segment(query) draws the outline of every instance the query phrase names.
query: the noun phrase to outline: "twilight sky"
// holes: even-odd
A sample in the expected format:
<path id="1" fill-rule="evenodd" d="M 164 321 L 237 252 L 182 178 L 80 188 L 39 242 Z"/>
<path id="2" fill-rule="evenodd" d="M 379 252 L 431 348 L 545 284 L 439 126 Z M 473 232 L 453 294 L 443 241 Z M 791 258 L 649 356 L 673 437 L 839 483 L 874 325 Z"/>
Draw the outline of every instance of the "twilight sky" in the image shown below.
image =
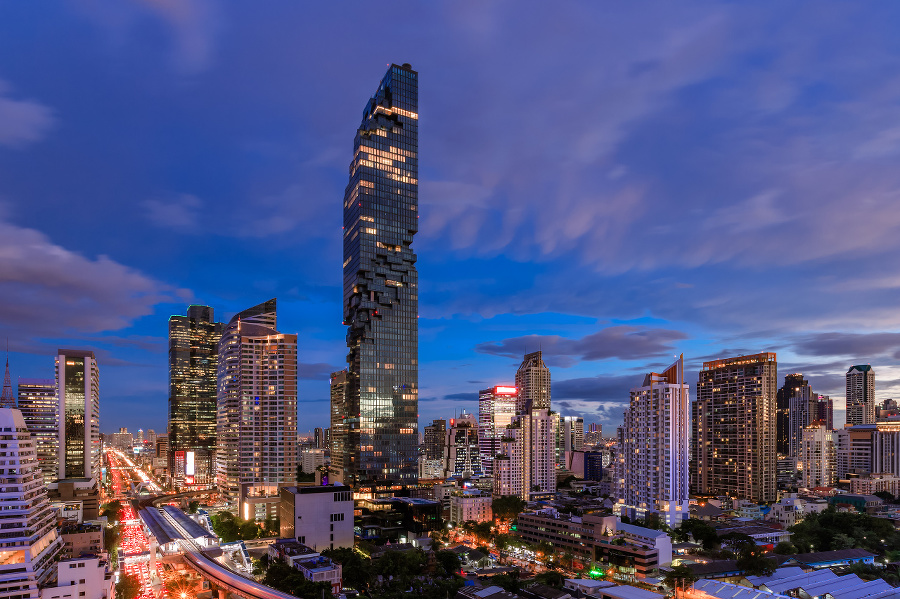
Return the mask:
<path id="1" fill-rule="evenodd" d="M 390 62 L 411 62 L 420 79 L 420 232 L 416 239 L 420 285 L 420 423 L 476 406 L 476 390 L 511 381 L 522 352 L 542 348 L 552 369 L 554 409 L 609 426 L 618 424 L 631 387 L 684 352 L 692 390 L 702 360 L 767 350 L 779 353 L 779 375 L 803 371 L 816 391 L 832 395 L 843 423 L 843 376 L 850 364 L 872 363 L 878 400 L 900 394 L 900 5 L 892 3 L 618 3 L 573 2 L 223 3 L 204 0 L 79 0 L 70 2 L 7 2 L 0 6 L 0 335 L 9 337 L 12 377 L 50 377 L 57 347 L 93 348 L 101 362 L 101 430 L 165 428 L 167 393 L 167 318 L 193 302 L 213 305 L 220 319 L 274 296 L 279 300 L 279 329 L 300 335 L 300 429 L 328 425 L 327 374 L 344 366 L 344 330 L 341 324 L 341 206 L 354 135 L 364 107 Z"/>

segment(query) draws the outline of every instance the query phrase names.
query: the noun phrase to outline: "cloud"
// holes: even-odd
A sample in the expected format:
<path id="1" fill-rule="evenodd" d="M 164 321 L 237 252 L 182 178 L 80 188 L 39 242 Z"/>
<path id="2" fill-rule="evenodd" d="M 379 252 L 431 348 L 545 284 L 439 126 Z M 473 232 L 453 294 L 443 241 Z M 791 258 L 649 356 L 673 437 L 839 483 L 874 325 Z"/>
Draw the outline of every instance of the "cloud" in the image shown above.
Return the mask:
<path id="1" fill-rule="evenodd" d="M 198 222 L 199 212 L 204 203 L 197 197 L 189 194 L 181 194 L 174 198 L 166 200 L 162 199 L 151 199 L 143 201 L 142 205 L 149 220 L 154 224 L 161 227 L 184 231 L 200 232 L 201 228 Z"/>
<path id="2" fill-rule="evenodd" d="M 456 393 L 445 395 L 443 399 L 448 400 L 469 400 L 473 401 L 477 400 L 479 395 L 477 390 L 476 391 L 468 392 Z"/>
<path id="3" fill-rule="evenodd" d="M 32 100 L 18 100 L 10 97 L 10 88 L 4 81 L 0 79 L 0 145 L 4 145 L 17 148 L 43 139 L 54 123 L 53 111 L 47 107 Z"/>
<path id="4" fill-rule="evenodd" d="M 617 401 L 628 403 L 630 389 L 641 385 L 643 381 L 643 375 L 626 376 L 616 375 L 599 375 L 592 377 L 583 377 L 551 382 L 551 396 L 553 401 L 560 400 L 570 400 L 574 399 L 588 401 Z"/>
<path id="5" fill-rule="evenodd" d="M 0 218 L 0 321 L 10 337 L 38 338 L 43 337 L 61 338 L 73 334 L 86 334 L 123 329 L 139 318 L 153 313 L 155 306 L 160 303 L 189 301 L 191 292 L 175 288 L 104 256 L 92 259 L 55 244 L 39 231 L 14 225 Z M 140 338 L 134 343 L 144 343 Z"/>
<path id="6" fill-rule="evenodd" d="M 579 361 L 593 361 L 614 358 L 625 360 L 644 359 L 676 351 L 671 342 L 687 339 L 688 335 L 679 331 L 664 329 L 619 325 L 609 327 L 579 339 L 569 339 L 556 335 L 532 335 L 505 339 L 501 341 L 481 343 L 474 348 L 477 352 L 513 358 L 518 358 L 530 351 L 542 350 L 546 361 L 550 364 L 566 367 L 574 365 Z"/>
<path id="7" fill-rule="evenodd" d="M 336 372 L 338 369 L 326 363 L 308 363 L 298 362 L 298 378 L 302 380 L 319 380 L 323 381 L 330 380 L 331 373 Z"/>
<path id="8" fill-rule="evenodd" d="M 799 337 L 792 345 L 794 351 L 801 355 L 822 356 L 842 356 L 866 362 L 873 359 L 887 356 L 900 361 L 900 333 L 887 332 L 879 333 L 860 333 L 822 332 Z"/>

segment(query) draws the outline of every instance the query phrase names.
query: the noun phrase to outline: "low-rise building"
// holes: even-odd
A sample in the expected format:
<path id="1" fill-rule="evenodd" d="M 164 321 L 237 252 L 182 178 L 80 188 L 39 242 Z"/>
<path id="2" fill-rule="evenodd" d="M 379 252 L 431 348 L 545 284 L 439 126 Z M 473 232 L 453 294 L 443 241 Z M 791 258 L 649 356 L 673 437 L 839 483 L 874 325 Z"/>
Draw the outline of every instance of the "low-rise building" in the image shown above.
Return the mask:
<path id="1" fill-rule="evenodd" d="M 840 507 L 841 505 L 850 506 L 859 512 L 871 514 L 878 510 L 883 503 L 882 499 L 876 496 L 872 495 L 844 494 L 839 494 L 828 498 L 829 504 Z"/>
<path id="2" fill-rule="evenodd" d="M 449 498 L 450 508 L 450 521 L 460 524 L 468 521 L 483 522 L 488 522 L 493 520 L 492 503 L 492 498 L 490 494 L 485 494 L 476 489 L 461 489 L 451 494 Z"/>
<path id="3" fill-rule="evenodd" d="M 721 537 L 731 533 L 739 533 L 751 537 L 756 544 L 764 546 L 769 545 L 774 546 L 783 541 L 789 541 L 792 533 L 781 528 L 753 523 L 755 524 L 730 524 L 716 529 L 717 536 Z"/>
<path id="4" fill-rule="evenodd" d="M 852 494 L 863 495 L 873 495 L 878 492 L 886 492 L 896 496 L 900 495 L 900 476 L 887 473 L 875 473 L 849 479 L 850 491 Z"/>
<path id="5" fill-rule="evenodd" d="M 55 586 L 48 586 L 43 588 L 40 595 L 40 599 L 113 599 L 115 582 L 111 573 L 108 568 L 108 561 L 96 555 L 90 555 L 77 558 L 63 559 L 57 563 L 57 582 Z"/>
<path id="6" fill-rule="evenodd" d="M 623 523 L 616 516 L 586 515 L 582 517 L 563 514 L 550 510 L 521 513 L 518 518 L 517 534 L 524 540 L 533 543 L 548 542 L 560 551 L 568 551 L 582 560 L 613 568 L 618 578 L 625 579 L 641 579 L 657 575 L 660 566 L 671 564 L 673 553 L 671 539 L 665 532 Z"/>
<path id="7" fill-rule="evenodd" d="M 76 558 L 84 554 L 98 554 L 104 551 L 103 525 L 99 522 L 92 521 L 79 524 L 64 526 L 60 531 L 63 543 L 63 551 L 62 556 L 65 558 Z"/>
<path id="8" fill-rule="evenodd" d="M 813 499 L 801 498 L 796 494 L 791 493 L 786 495 L 777 503 L 772 505 L 770 511 L 766 516 L 766 520 L 778 522 L 786 529 L 802 521 L 805 517 L 811 513 L 817 513 L 823 511 L 829 506 L 826 500 L 817 498 Z"/>
<path id="9" fill-rule="evenodd" d="M 313 582 L 328 582 L 332 588 L 332 593 L 336 595 L 341 592 L 342 584 L 342 565 L 322 555 L 317 551 L 292 538 L 290 539 L 280 539 L 269 545 L 268 550 L 269 558 L 281 561 L 302 573 L 305 578 Z"/>
<path id="10" fill-rule="evenodd" d="M 354 546 L 354 508 L 351 488 L 338 484 L 325 486 L 315 485 L 282 487 L 280 491 L 279 511 L 281 536 L 285 538 L 294 538 L 297 542 L 320 550 Z"/>

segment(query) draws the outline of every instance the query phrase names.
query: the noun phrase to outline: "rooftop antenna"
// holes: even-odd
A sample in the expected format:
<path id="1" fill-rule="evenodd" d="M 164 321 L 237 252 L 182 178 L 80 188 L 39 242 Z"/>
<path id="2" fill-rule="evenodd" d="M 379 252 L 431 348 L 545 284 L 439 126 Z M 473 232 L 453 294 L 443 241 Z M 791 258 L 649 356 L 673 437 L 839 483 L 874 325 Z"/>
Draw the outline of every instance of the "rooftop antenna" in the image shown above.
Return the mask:
<path id="1" fill-rule="evenodd" d="M 11 378 L 9 368 L 9 342 L 7 336 L 7 345 L 6 366 L 2 391 L 0 395 L 0 408 L 16 408 L 16 402 L 15 397 L 12 392 L 11 383 Z"/>

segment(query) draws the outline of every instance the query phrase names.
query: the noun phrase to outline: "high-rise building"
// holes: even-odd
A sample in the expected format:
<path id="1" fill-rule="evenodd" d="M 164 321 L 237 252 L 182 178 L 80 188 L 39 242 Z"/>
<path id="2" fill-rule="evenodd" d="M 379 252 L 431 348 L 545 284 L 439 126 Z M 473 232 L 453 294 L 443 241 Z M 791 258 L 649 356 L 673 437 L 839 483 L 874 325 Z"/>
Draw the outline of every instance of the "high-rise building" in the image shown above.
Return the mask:
<path id="1" fill-rule="evenodd" d="M 32 379 L 20 378 L 18 382 L 18 405 L 33 442 L 37 459 L 43 473 L 43 481 L 48 484 L 58 479 L 59 467 L 59 421 L 58 417 L 59 403 L 55 379 Z"/>
<path id="2" fill-rule="evenodd" d="M 518 397 L 517 412 L 522 413 L 531 409 L 551 409 L 551 379 L 549 369 L 542 359 L 542 352 L 538 351 L 525 355 L 516 373 L 515 382 L 518 389 Z"/>
<path id="3" fill-rule="evenodd" d="M 348 412 L 351 416 L 345 450 L 350 456 L 341 480 L 350 485 L 381 480 L 416 482 L 418 471 L 418 279 L 412 242 L 418 228 L 418 88 L 417 73 L 407 64 L 390 66 L 373 97 L 367 103 L 354 140 L 354 153 L 343 203 L 344 215 L 343 312 L 348 331 Z"/>
<path id="4" fill-rule="evenodd" d="M 423 441 L 425 457 L 429 460 L 439 460 L 443 461 L 444 457 L 443 451 L 446 432 L 446 420 L 442 419 L 434 419 L 432 424 L 424 427 L 424 437 Z"/>
<path id="5" fill-rule="evenodd" d="M 0 395 L 0 408 L 16 408 L 16 399 L 13 393 L 11 383 L 11 378 L 10 374 L 8 352 L 7 353 L 6 364 L 2 392 Z"/>
<path id="6" fill-rule="evenodd" d="M 870 365 L 856 365 L 850 367 L 846 374 L 846 425 L 871 424 L 875 422 L 875 396 L 874 387 L 875 373 Z"/>
<path id="7" fill-rule="evenodd" d="M 624 422 L 619 432 L 622 466 L 619 476 L 621 486 L 619 511 L 630 518 L 644 518 L 651 513 L 657 513 L 666 524 L 674 528 L 689 516 L 689 476 L 688 461 L 690 454 L 690 412 L 689 387 L 684 381 L 683 355 L 661 374 L 652 372 L 646 375 L 642 386 L 631 390 L 629 408 L 625 411 Z"/>
<path id="8" fill-rule="evenodd" d="M 174 315 L 169 318 L 169 403 L 168 424 L 169 440 L 168 465 L 173 484 L 177 488 L 187 485 L 210 486 L 215 483 L 215 471 L 208 466 L 201 471 L 196 469 L 198 464 L 214 464 L 214 455 L 216 447 L 216 413 L 218 346 L 224 324 L 215 321 L 213 307 L 198 305 L 190 305 L 185 316 Z M 186 472 L 190 469 L 195 470 L 190 475 Z M 189 460 L 193 466 L 188 468 Z"/>
<path id="9" fill-rule="evenodd" d="M 818 394 L 815 407 L 815 411 L 812 417 L 812 423 L 816 423 L 816 422 L 825 424 L 826 428 L 830 430 L 834 430 L 833 419 L 833 402 L 829 396 Z"/>
<path id="10" fill-rule="evenodd" d="M 314 440 L 313 444 L 314 448 L 319 449 L 325 449 L 324 429 L 320 427 L 314 427 Z"/>
<path id="11" fill-rule="evenodd" d="M 584 447 L 584 425 L 583 418 L 572 416 L 562 416 L 558 414 L 554 414 L 555 440 L 555 458 L 557 468 L 564 468 L 566 452 L 583 451 Z"/>
<path id="12" fill-rule="evenodd" d="M 276 301 L 272 299 L 235 315 L 224 329 L 219 345 L 217 417 L 217 445 L 216 460 L 218 488 L 230 508 L 236 509 L 242 518 L 259 520 L 277 515 L 278 487 L 296 482 L 297 446 L 297 335 L 278 333 L 276 326 Z"/>
<path id="13" fill-rule="evenodd" d="M 812 391 L 807 380 L 799 373 L 785 375 L 784 384 L 778 391 L 776 401 L 777 406 L 776 431 L 776 449 L 778 454 L 789 456 L 795 460 L 799 459 L 802 433 L 803 429 L 814 421 L 818 412 L 819 395 Z"/>
<path id="14" fill-rule="evenodd" d="M 775 423 L 777 383 L 777 362 L 775 353 L 761 353 L 754 355 L 705 362 L 700 373 L 696 399 L 693 404 L 693 441 L 692 488 L 694 493 L 704 495 L 724 495 L 761 502 L 776 501 L 776 438 Z"/>
<path id="15" fill-rule="evenodd" d="M 556 493 L 554 414 L 547 409 L 532 409 L 514 417 L 501 438 L 501 450 L 494 459 L 493 468 L 493 493 L 498 496 L 505 495 L 515 495 L 527 500 L 543 494 Z"/>
<path id="16" fill-rule="evenodd" d="M 801 473 L 801 486 L 808 489 L 819 487 L 832 487 L 835 482 L 835 461 L 836 457 L 833 431 L 820 422 L 803 428 L 799 457 L 802 466 Z"/>
<path id="17" fill-rule="evenodd" d="M 474 415 L 463 412 L 459 417 L 450 420 L 450 425 L 446 432 L 443 454 L 444 458 L 444 477 L 467 477 L 484 475 L 479 444 L 478 423 Z"/>
<path id="18" fill-rule="evenodd" d="M 56 563 L 63 548 L 62 540 L 57 531 L 54 513 L 50 508 L 42 473 L 35 454 L 35 447 L 21 413 L 15 409 L 0 409 L 0 427 L 4 432 L 5 465 L 9 473 L 3 484 L 4 503 L 7 510 L 4 514 L 3 560 L 0 560 L 0 598 L 36 599 L 40 597 L 40 588 L 51 582 L 56 572 Z"/>
<path id="19" fill-rule="evenodd" d="M 358 418 L 348 412 L 347 399 L 347 393 L 348 373 L 346 369 L 331 373 L 330 384 L 330 405 L 331 409 L 330 430 L 331 470 L 332 480 L 343 483 L 343 476 L 349 469 L 349 460 L 354 454 L 348 450 L 348 434 L 350 422 L 354 420 L 358 423 Z"/>
<path id="20" fill-rule="evenodd" d="M 501 451 L 501 444 L 500 440 L 516 413 L 517 388 L 509 386 L 495 386 L 479 392 L 479 414 L 478 421 L 479 441 L 483 472 L 488 475 L 492 474 L 494 457 Z"/>
<path id="21" fill-rule="evenodd" d="M 99 368 L 93 351 L 60 349 L 56 361 L 59 421 L 58 436 L 58 480 L 85 478 L 98 482 L 100 475 L 99 398 Z"/>

